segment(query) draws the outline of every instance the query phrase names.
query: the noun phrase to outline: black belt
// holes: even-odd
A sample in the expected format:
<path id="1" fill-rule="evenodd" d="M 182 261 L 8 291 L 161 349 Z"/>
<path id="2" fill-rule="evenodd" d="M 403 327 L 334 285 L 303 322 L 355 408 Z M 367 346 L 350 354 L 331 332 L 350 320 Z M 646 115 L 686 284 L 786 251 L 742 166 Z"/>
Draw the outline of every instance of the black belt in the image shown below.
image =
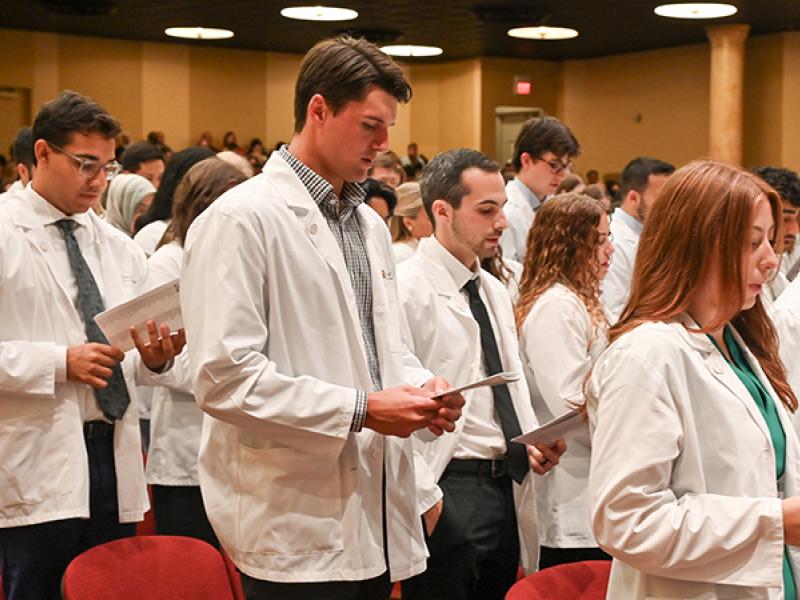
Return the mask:
<path id="1" fill-rule="evenodd" d="M 507 476 L 507 462 L 504 457 L 497 459 L 452 459 L 445 469 L 443 474 L 453 473 L 470 474 L 477 476 L 497 479 Z"/>
<path id="2" fill-rule="evenodd" d="M 114 429 L 114 424 L 103 421 L 90 421 L 84 423 L 83 428 L 85 439 L 94 439 L 105 438 L 113 435 Z"/>

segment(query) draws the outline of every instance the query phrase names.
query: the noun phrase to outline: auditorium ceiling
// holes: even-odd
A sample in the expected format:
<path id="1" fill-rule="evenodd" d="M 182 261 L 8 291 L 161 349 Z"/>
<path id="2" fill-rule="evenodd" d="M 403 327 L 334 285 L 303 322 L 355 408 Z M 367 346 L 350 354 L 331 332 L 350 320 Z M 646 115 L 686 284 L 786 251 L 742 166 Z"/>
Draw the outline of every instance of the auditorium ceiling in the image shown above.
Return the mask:
<path id="1" fill-rule="evenodd" d="M 227 28 L 235 32 L 234 39 L 215 42 L 178 42 L 224 47 L 298 53 L 303 53 L 316 41 L 342 30 L 354 31 L 380 43 L 421 44 L 442 46 L 444 54 L 436 60 L 449 60 L 485 56 L 549 59 L 587 58 L 702 42 L 706 40 L 704 28 L 710 23 L 749 23 L 752 36 L 800 29 L 800 0 L 731 0 L 740 11 L 732 17 L 703 22 L 667 19 L 654 15 L 653 8 L 660 3 L 648 0 L 528 0 L 513 2 L 502 0 L 380 0 L 345 0 L 320 3 L 356 9 L 359 13 L 358 20 L 341 23 L 319 23 L 288 20 L 278 14 L 282 7 L 304 3 L 269 0 L 26 0 L 7 4 L 0 12 L 0 27 L 144 41 L 174 41 L 164 35 L 164 29 L 173 26 L 199 26 Z M 509 28 L 527 25 L 546 25 L 575 28 L 581 33 L 575 40 L 537 41 L 511 39 L 505 34 Z"/>

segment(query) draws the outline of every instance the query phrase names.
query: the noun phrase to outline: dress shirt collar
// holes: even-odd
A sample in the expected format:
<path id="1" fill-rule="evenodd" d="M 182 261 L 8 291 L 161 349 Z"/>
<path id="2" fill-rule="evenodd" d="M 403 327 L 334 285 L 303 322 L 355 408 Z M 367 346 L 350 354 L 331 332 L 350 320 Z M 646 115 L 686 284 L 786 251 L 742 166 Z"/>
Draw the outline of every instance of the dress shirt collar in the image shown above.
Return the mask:
<path id="1" fill-rule="evenodd" d="M 518 177 L 516 177 L 508 183 L 514 185 L 528 202 L 532 210 L 535 211 L 541 206 L 541 201 L 532 191 L 529 187 L 522 182 Z"/>
<path id="2" fill-rule="evenodd" d="M 20 200 L 28 205 L 30 209 L 27 212 L 26 225 L 33 227 L 50 225 L 62 219 L 73 219 L 78 225 L 87 226 L 91 223 L 91 218 L 87 211 L 83 213 L 78 213 L 68 216 L 61 211 L 34 190 L 33 185 L 28 185 Z"/>
<path id="3" fill-rule="evenodd" d="M 289 150 L 288 145 L 283 145 L 279 150 L 279 156 L 284 159 L 295 172 L 315 202 L 319 205 L 325 200 L 336 203 L 333 185 L 293 155 Z M 365 193 L 363 189 L 358 183 L 350 182 L 345 182 L 343 186 L 340 200 L 344 203 L 345 208 L 356 207 L 365 200 Z"/>
<path id="4" fill-rule="evenodd" d="M 617 207 L 612 215 L 612 219 L 618 219 L 624 223 L 638 236 L 640 236 L 644 225 L 621 208 Z"/>
<path id="5" fill-rule="evenodd" d="M 467 282 L 472 279 L 476 279 L 480 286 L 479 267 L 477 257 L 472 269 L 468 268 L 444 247 L 434 235 L 420 240 L 420 248 L 424 244 L 428 249 L 428 255 L 435 261 L 442 266 L 452 279 L 454 286 L 460 291 Z"/>

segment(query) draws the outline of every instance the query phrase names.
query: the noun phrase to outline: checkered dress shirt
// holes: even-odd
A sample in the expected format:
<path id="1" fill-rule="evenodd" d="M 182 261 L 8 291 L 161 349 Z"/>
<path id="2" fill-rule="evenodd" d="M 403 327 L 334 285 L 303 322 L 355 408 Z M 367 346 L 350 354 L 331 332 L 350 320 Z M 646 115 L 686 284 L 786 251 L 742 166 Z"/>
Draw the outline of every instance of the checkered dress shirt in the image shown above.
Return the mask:
<path id="1" fill-rule="evenodd" d="M 319 207 L 342 252 L 357 303 L 362 336 L 366 352 L 373 388 L 376 392 L 382 388 L 374 331 L 372 286 L 369 260 L 364 238 L 355 209 L 365 200 L 365 194 L 361 186 L 356 183 L 345 182 L 342 190 L 341 199 L 337 198 L 332 185 L 326 180 L 290 153 L 286 144 L 279 151 L 279 155 L 290 165 Z M 361 431 L 366 417 L 367 391 L 358 390 L 356 401 L 356 409 L 350 431 Z M 339 202 L 345 207 L 339 211 Z"/>

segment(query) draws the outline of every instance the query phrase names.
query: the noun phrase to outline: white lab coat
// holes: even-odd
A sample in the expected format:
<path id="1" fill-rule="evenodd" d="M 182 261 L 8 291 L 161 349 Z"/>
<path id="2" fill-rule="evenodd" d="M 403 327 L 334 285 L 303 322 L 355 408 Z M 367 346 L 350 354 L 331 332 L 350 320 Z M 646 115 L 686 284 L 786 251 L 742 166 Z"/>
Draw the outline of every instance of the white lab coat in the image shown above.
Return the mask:
<path id="1" fill-rule="evenodd" d="M 590 393 L 589 412 L 594 428 L 590 480 L 594 532 L 601 547 L 614 556 L 607 598 L 620 599 L 741 599 L 782 600 L 782 560 L 784 552 L 782 509 L 776 482 L 775 454 L 767 426 L 753 398 L 706 335 L 689 333 L 684 326 L 697 327 L 684 315 L 674 322 L 645 323 L 615 341 L 599 359 L 592 374 Z M 774 399 L 786 436 L 785 496 L 799 495 L 800 447 L 788 415 L 753 356 L 745 349 L 749 362 Z M 796 581 L 800 572 L 797 549 L 788 549 Z"/>
<path id="2" fill-rule="evenodd" d="M 521 356 L 535 414 L 539 423 L 546 423 L 575 407 L 584 404 L 584 386 L 586 378 L 594 363 L 607 344 L 605 325 L 599 327 L 594 324 L 582 300 L 572 290 L 557 282 L 538 297 L 522 325 L 519 334 Z M 598 546 L 591 531 L 589 512 L 588 485 L 590 454 L 588 425 L 583 433 L 572 436 L 567 440 L 567 450 L 560 460 L 559 465 L 537 483 L 537 507 L 541 545 L 556 548 L 581 548 Z"/>
<path id="3" fill-rule="evenodd" d="M 796 395 L 800 396 L 800 276 L 791 281 L 784 291 L 768 309 L 778 335 L 780 357 L 786 368 L 788 381 Z M 796 411 L 791 417 L 799 436 L 800 434 L 800 411 Z"/>
<path id="4" fill-rule="evenodd" d="M 187 346 L 176 358 L 173 368 L 173 380 L 170 385 L 152 388 L 152 402 L 150 440 L 146 470 L 147 484 L 170 486 L 199 486 L 198 467 L 199 444 L 204 413 L 196 404 L 192 391 Z M 176 240 L 156 250 L 148 260 L 149 273 L 147 287 L 150 289 L 180 278 L 184 250 Z"/>
<path id="5" fill-rule="evenodd" d="M 221 542 L 237 566 L 250 577 L 273 581 L 364 580 L 385 572 L 381 518 L 384 456 L 387 476 L 388 549 L 392 580 L 402 580 L 425 569 L 425 547 L 417 502 L 411 441 L 377 434 L 372 429 L 350 434 L 357 392 L 372 387 L 355 298 L 341 250 L 319 208 L 290 166 L 275 152 L 262 173 L 224 194 L 192 224 L 186 244 L 181 295 L 196 399 L 206 413 L 201 440 L 199 474 L 207 514 Z M 372 209 L 364 204 L 357 209 L 370 261 L 375 336 L 383 386 L 405 384 L 420 385 L 431 376 L 402 347 L 391 244 L 386 226 Z M 418 367 L 404 370 L 404 360 Z"/>
<path id="6" fill-rule="evenodd" d="M 87 343 L 82 319 L 67 290 L 60 285 L 54 274 L 59 268 L 47 223 L 65 217 L 28 186 L 22 194 L 11 197 L 0 206 L 0 323 L 0 431 L 0 528 L 28 525 L 63 519 L 89 517 L 89 468 L 83 433 L 82 406 L 95 401 L 91 386 L 66 380 L 66 348 Z M 114 442 L 120 522 L 140 521 L 148 507 L 144 477 L 135 382 L 151 383 L 165 380 L 147 369 L 133 350 L 121 364 L 132 402 L 115 428 Z M 113 307 L 139 294 L 147 273 L 145 256 L 128 238 L 90 211 L 74 218 L 84 224 L 95 253 L 84 252 L 107 307 Z"/>
<path id="7" fill-rule="evenodd" d="M 617 321 L 627 302 L 629 295 L 640 234 L 635 231 L 621 218 L 616 217 L 611 220 L 609 228 L 613 238 L 614 253 L 609 269 L 602 283 L 602 292 L 601 299 L 610 316 L 610 320 L 612 324 Z M 615 212 L 622 210 L 618 208 Z"/>
<path id="8" fill-rule="evenodd" d="M 506 191 L 507 201 L 503 208 L 508 225 L 500 240 L 504 258 L 510 259 L 524 264 L 527 245 L 528 234 L 534 220 L 534 211 L 529 201 L 518 188 L 516 183 L 510 181 L 506 185 Z"/>
<path id="9" fill-rule="evenodd" d="M 480 329 L 471 312 L 467 301 L 445 268 L 434 258 L 433 247 L 437 242 L 432 238 L 424 238 L 412 258 L 398 266 L 398 291 L 404 319 L 403 339 L 405 344 L 424 366 L 442 376 L 454 385 L 460 385 L 482 378 Z M 422 514 L 443 496 L 437 483 L 454 454 L 465 420 L 463 416 L 456 424 L 456 431 L 428 443 L 414 435 L 418 489 L 419 487 L 418 513 Z M 485 271 L 480 271 L 480 283 L 497 324 L 496 335 L 503 365 L 506 371 L 522 373 L 511 302 L 508 293 L 501 282 Z M 526 572 L 535 571 L 538 565 L 539 546 L 536 525 L 533 485 L 533 474 L 529 473 L 521 486 L 513 484 L 521 548 L 521 561 Z M 522 431 L 526 432 L 536 428 L 536 421 L 529 402 L 528 390 L 524 378 L 520 379 L 509 386 Z M 466 392 L 464 414 L 468 414 L 472 394 Z"/>
<path id="10" fill-rule="evenodd" d="M 415 254 L 418 244 L 418 240 L 413 239 L 397 242 L 393 242 L 392 245 L 393 255 L 394 253 L 395 264 L 398 264 L 408 259 Z"/>

